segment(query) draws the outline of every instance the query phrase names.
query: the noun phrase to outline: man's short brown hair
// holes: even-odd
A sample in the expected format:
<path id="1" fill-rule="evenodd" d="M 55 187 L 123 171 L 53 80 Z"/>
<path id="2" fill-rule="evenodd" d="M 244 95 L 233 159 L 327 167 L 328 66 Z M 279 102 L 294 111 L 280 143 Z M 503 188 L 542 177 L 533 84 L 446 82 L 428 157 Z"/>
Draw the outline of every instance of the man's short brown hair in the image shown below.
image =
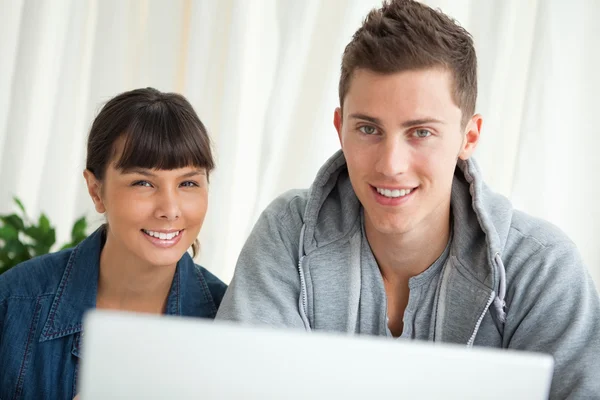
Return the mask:
<path id="1" fill-rule="evenodd" d="M 363 68 L 378 73 L 387 74 L 410 70 L 440 67 L 450 71 L 453 77 L 452 97 L 462 112 L 463 127 L 474 113 L 477 94 L 477 59 L 471 35 L 451 18 L 439 11 L 412 0 L 392 0 L 383 2 L 382 7 L 371 11 L 346 47 L 342 59 L 339 87 L 340 107 L 342 107 L 355 70 Z"/>

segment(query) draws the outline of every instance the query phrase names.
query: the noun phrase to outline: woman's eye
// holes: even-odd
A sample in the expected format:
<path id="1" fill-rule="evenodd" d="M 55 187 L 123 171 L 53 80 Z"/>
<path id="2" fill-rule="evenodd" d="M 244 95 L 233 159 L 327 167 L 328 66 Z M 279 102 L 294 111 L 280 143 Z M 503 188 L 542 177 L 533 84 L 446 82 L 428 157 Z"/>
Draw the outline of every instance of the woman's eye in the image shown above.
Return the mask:
<path id="1" fill-rule="evenodd" d="M 132 186 L 153 187 L 152 186 L 148 181 L 137 181 L 133 183 Z"/>
<path id="2" fill-rule="evenodd" d="M 186 181 L 181 184 L 181 186 L 186 187 L 196 187 L 200 186 L 195 182 L 191 181 Z"/>
<path id="3" fill-rule="evenodd" d="M 414 131 L 413 136 L 420 138 L 424 138 L 430 136 L 431 136 L 431 132 L 429 130 L 425 129 L 418 129 Z"/>
<path id="4" fill-rule="evenodd" d="M 377 129 L 375 127 L 367 125 L 359 127 L 359 131 L 367 135 L 372 135 L 377 133 Z"/>

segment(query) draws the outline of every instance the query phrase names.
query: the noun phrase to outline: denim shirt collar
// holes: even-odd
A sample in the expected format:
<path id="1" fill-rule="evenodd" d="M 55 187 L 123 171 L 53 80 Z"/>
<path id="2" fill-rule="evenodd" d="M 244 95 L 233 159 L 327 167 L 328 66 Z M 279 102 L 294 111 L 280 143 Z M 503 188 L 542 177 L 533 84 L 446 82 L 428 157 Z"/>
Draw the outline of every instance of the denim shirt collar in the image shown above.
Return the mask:
<path id="1" fill-rule="evenodd" d="M 104 243 L 104 227 L 101 227 L 73 249 L 56 292 L 51 308 L 40 337 L 40 342 L 51 340 L 74 334 L 82 331 L 83 316 L 86 311 L 96 307 L 98 283 L 100 254 Z M 216 310 L 212 297 L 205 281 L 189 254 L 185 253 L 177 265 L 167 302 L 165 313 L 171 315 L 186 315 L 204 317 L 214 317 Z"/>

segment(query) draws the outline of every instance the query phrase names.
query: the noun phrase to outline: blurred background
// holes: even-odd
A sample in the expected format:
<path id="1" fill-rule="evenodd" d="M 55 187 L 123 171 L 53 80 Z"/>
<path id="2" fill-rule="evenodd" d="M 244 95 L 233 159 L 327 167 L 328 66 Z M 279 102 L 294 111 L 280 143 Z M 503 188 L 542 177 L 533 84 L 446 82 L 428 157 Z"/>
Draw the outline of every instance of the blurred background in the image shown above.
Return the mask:
<path id="1" fill-rule="evenodd" d="M 197 260 L 227 282 L 231 279 L 238 254 L 261 210 L 275 197 L 290 188 L 308 187 L 320 166 L 339 146 L 332 120 L 337 101 L 337 86 L 342 51 L 368 11 L 382 3 L 377 0 L 0 0 L 0 215 L 16 209 L 11 197 L 18 196 L 31 216 L 44 212 L 55 227 L 58 244 L 68 241 L 74 220 L 85 214 L 91 223 L 88 234 L 104 220 L 95 212 L 83 180 L 86 138 L 93 119 L 104 103 L 118 93 L 135 88 L 151 86 L 163 91 L 175 91 L 186 95 L 211 133 L 218 166 L 211 179 L 209 211 L 200 236 L 203 250 Z M 442 10 L 460 22 L 473 35 L 479 58 L 479 96 L 477 110 L 484 118 L 482 138 L 475 155 L 489 185 L 512 200 L 516 208 L 549 220 L 563 229 L 577 245 L 598 286 L 600 280 L 600 212 L 599 200 L 600 142 L 598 127 L 600 80 L 600 0 L 433 0 L 424 2 Z"/>

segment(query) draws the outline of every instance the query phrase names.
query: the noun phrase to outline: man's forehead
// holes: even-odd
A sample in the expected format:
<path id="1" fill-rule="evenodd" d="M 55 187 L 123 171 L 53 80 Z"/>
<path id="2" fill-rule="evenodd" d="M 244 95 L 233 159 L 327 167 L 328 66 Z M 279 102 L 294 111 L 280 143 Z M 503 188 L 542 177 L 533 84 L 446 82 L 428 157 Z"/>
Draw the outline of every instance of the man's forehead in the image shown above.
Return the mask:
<path id="1" fill-rule="evenodd" d="M 387 74 L 382 74 L 367 70 L 358 70 L 352 80 L 344 102 L 343 115 L 357 114 L 369 115 L 373 117 L 382 116 L 388 113 L 402 114 L 407 113 L 406 118 L 430 118 L 443 119 L 440 115 L 450 118 L 461 114 L 460 110 L 453 99 L 451 84 L 451 74 L 445 69 L 427 69 L 425 70 L 413 70 Z"/>
<path id="2" fill-rule="evenodd" d="M 366 69 L 358 69 L 352 74 L 347 95 L 351 94 L 359 90 L 366 93 L 376 91 L 382 92 L 399 89 L 403 91 L 408 91 L 413 88 L 424 89 L 434 89 L 439 92 L 451 93 L 453 80 L 451 72 L 444 68 L 429 68 L 425 69 L 408 70 L 390 73 L 380 73 Z"/>

